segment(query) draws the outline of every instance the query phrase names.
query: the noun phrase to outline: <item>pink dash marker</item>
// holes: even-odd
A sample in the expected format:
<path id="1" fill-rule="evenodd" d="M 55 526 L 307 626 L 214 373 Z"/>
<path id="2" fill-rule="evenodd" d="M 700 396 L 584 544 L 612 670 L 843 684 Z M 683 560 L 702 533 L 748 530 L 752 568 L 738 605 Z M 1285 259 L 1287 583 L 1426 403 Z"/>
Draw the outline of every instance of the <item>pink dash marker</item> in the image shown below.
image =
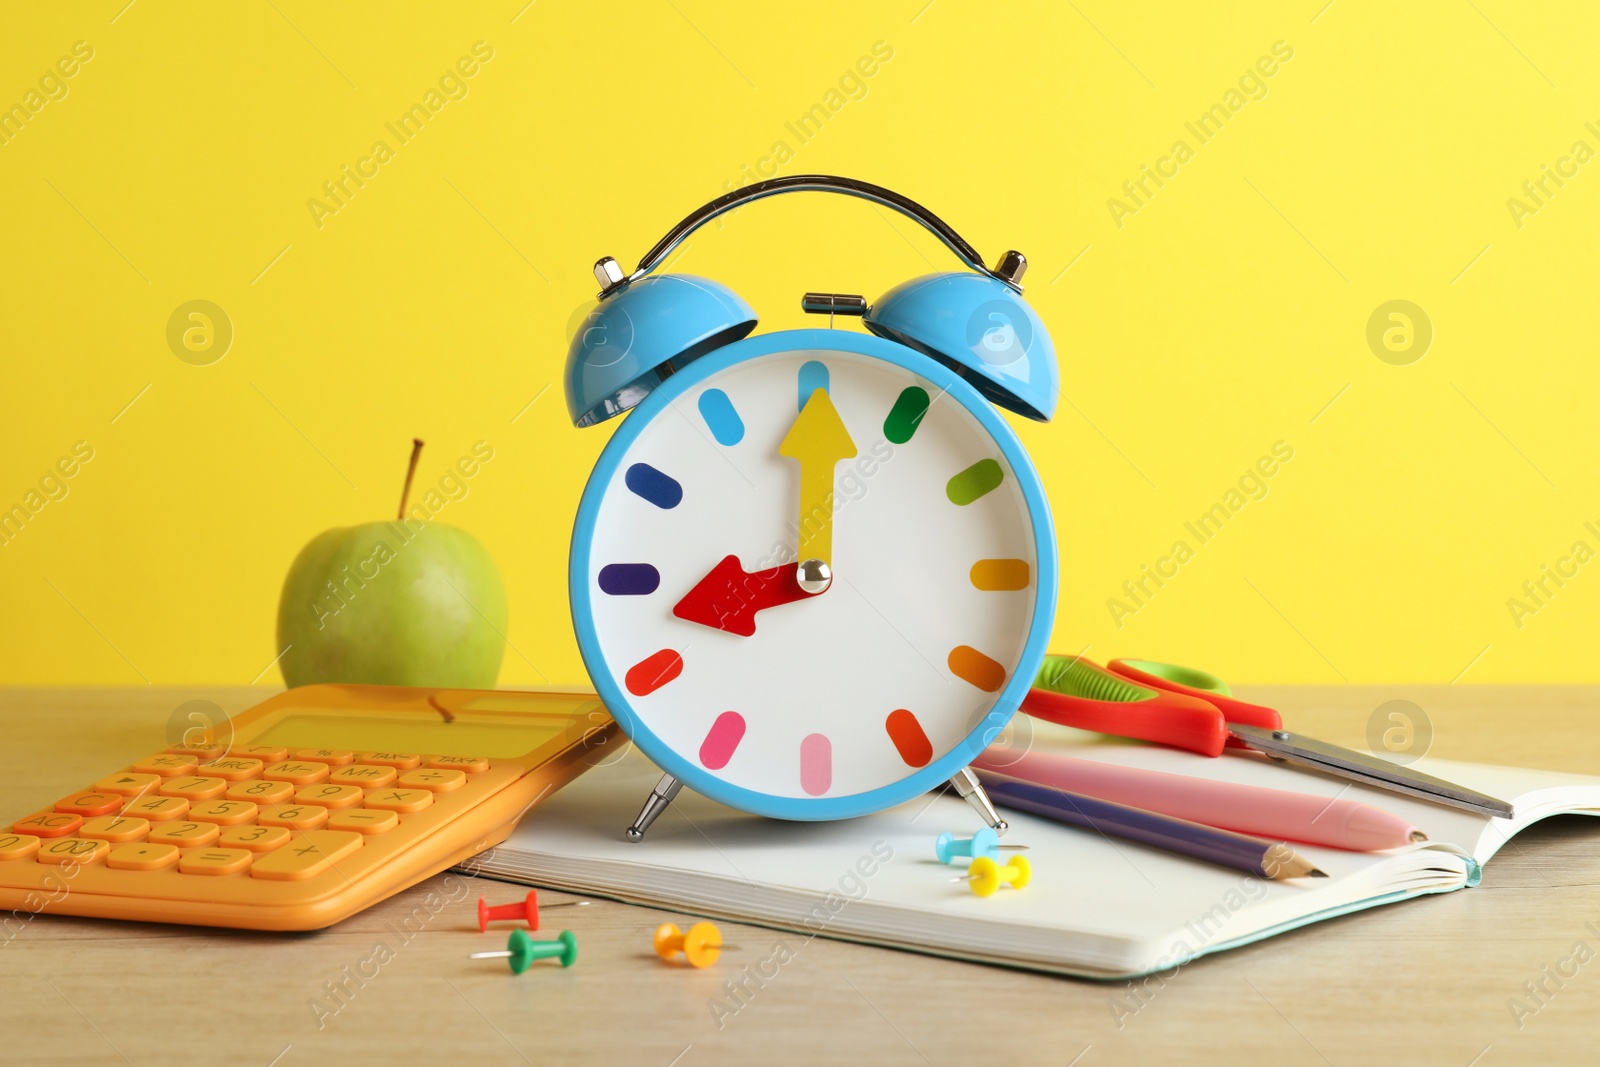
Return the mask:
<path id="1" fill-rule="evenodd" d="M 800 777 L 802 789 L 809 795 L 819 796 L 827 792 L 831 786 L 831 743 L 825 735 L 815 733 L 803 738 L 800 750 Z"/>
<path id="2" fill-rule="evenodd" d="M 720 770 L 726 766 L 740 743 L 746 731 L 746 722 L 738 712 L 726 711 L 717 717 L 707 734 L 699 750 L 700 761 L 707 769 Z"/>

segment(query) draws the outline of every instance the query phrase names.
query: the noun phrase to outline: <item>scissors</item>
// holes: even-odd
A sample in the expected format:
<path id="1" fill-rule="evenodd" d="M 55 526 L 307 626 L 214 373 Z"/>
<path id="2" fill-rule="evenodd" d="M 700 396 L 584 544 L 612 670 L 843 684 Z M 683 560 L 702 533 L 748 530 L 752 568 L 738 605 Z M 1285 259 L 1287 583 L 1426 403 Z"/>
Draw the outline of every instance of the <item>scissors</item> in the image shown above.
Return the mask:
<path id="1" fill-rule="evenodd" d="M 1490 816 L 1512 818 L 1514 810 L 1510 803 L 1368 754 L 1336 746 L 1286 730 L 1277 710 L 1235 699 L 1224 681 L 1201 670 L 1139 659 L 1116 659 L 1101 667 L 1079 656 L 1047 656 L 1020 709 L 1037 718 L 1082 729 L 1158 743 L 1216 757 L 1228 746 L 1258 751 L 1272 758 L 1351 779 L 1359 783 Z"/>

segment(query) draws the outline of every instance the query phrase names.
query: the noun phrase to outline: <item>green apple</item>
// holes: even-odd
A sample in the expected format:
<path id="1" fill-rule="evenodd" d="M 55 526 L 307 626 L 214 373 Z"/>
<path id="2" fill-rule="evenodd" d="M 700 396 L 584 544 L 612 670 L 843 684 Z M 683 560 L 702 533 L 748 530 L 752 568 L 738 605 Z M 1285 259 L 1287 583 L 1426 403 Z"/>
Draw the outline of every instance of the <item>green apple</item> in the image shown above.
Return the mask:
<path id="1" fill-rule="evenodd" d="M 457 527 L 405 518 L 327 530 L 307 544 L 292 563 L 282 589 L 276 628 L 283 675 L 289 687 L 315 683 L 356 683 L 458 688 L 495 688 L 506 642 L 507 604 L 504 585 L 492 557 L 477 539 Z M 414 449 L 411 470 L 414 474 L 419 441 Z"/>

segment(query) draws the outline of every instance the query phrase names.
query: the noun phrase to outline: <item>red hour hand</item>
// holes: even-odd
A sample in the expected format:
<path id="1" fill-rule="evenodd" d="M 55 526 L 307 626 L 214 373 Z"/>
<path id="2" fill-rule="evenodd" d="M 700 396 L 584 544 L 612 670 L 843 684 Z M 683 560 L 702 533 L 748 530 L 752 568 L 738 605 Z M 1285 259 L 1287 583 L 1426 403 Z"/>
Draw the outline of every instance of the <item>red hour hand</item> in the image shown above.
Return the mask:
<path id="1" fill-rule="evenodd" d="M 813 596 L 799 586 L 795 564 L 790 564 L 755 572 L 744 572 L 737 556 L 731 554 L 725 557 L 676 604 L 672 612 L 676 617 L 724 631 L 748 637 L 755 634 L 755 615 L 763 609 L 807 599 Z"/>

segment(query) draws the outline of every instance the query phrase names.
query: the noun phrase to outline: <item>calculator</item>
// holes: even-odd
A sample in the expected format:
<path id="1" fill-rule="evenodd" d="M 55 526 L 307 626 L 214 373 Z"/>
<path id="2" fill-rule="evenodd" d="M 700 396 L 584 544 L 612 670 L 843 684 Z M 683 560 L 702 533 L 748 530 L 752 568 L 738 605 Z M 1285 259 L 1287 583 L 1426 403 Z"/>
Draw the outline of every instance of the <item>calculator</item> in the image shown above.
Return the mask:
<path id="1" fill-rule="evenodd" d="M 216 726 L 201 728 L 0 829 L 0 911 L 61 914 L 272 930 L 310 930 L 325 927 L 503 841 L 523 813 L 582 772 L 616 756 L 618 726 L 593 693 L 447 690 L 389 686 L 315 685 L 288 690 Z"/>

